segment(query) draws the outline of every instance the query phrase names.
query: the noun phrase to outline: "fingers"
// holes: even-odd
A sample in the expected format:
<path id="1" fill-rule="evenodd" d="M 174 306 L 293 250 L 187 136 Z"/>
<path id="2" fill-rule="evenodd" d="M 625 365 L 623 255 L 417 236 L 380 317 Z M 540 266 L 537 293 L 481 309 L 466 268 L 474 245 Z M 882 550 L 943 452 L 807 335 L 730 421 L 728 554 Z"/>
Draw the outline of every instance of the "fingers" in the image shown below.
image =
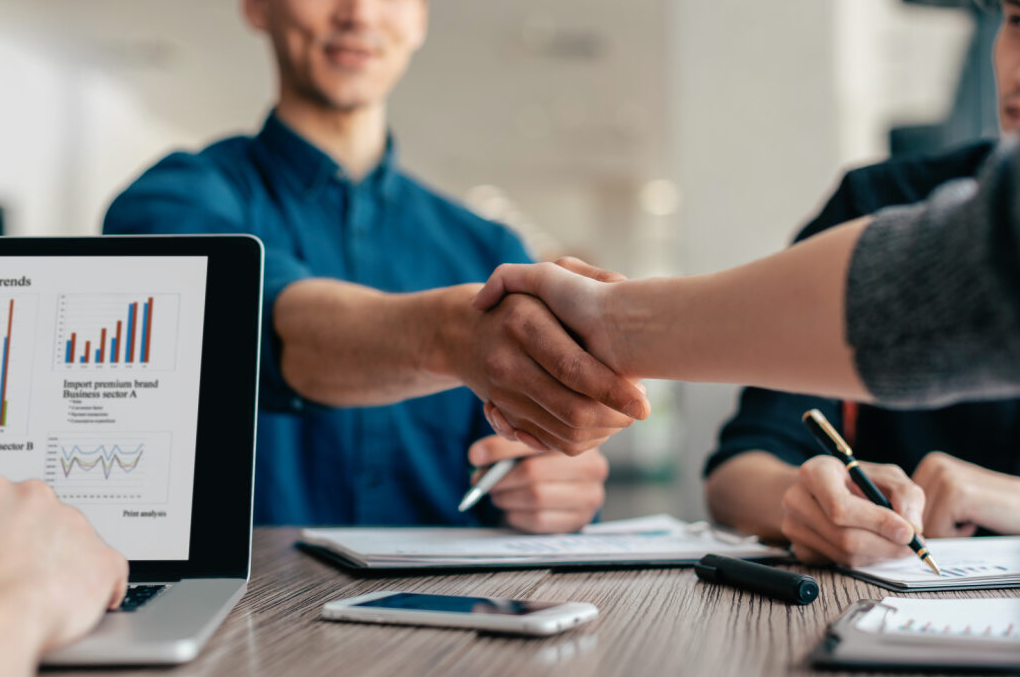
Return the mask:
<path id="1" fill-rule="evenodd" d="M 982 504 L 994 504 L 988 487 L 979 482 L 975 485 L 972 473 L 978 467 L 942 452 L 935 451 L 927 454 L 918 465 L 912 477 L 913 481 L 922 487 L 927 497 L 924 513 L 925 536 L 934 537 L 966 537 L 976 532 L 977 524 L 973 507 Z"/>
<path id="2" fill-rule="evenodd" d="M 505 512 L 508 524 L 522 530 L 535 533 L 548 533 L 574 531 L 589 523 L 605 499 L 604 482 L 608 474 L 608 462 L 598 450 L 594 449 L 575 458 L 567 458 L 557 453 L 535 455 L 524 459 L 490 491 L 490 496 L 494 505 Z"/>
<path id="3" fill-rule="evenodd" d="M 863 462 L 861 466 L 865 473 L 890 501 L 894 511 L 905 518 L 917 533 L 923 533 L 924 527 L 924 510 L 926 502 L 925 492 L 920 486 L 911 480 L 899 466 L 892 464 L 882 464 Z"/>
<path id="4" fill-rule="evenodd" d="M 900 515 L 892 511 L 878 506 L 868 500 L 852 494 L 846 486 L 848 475 L 842 463 L 831 457 L 816 457 L 801 467 L 805 488 L 816 501 L 827 519 L 836 527 L 853 527 L 866 529 L 898 544 L 908 544 L 913 534 L 913 526 Z M 890 485 L 883 477 L 881 482 L 887 490 Z"/>
<path id="5" fill-rule="evenodd" d="M 594 447 L 626 426 L 630 425 L 633 421 L 592 402 L 580 402 L 575 405 L 577 411 L 587 411 L 591 425 L 568 424 L 551 415 L 543 405 L 521 395 L 508 393 L 503 396 L 504 400 L 500 406 L 500 412 L 515 432 L 516 439 L 542 451 L 557 450 L 570 455 L 575 455 Z M 597 422 L 600 415 L 606 416 L 613 427 L 600 427 Z M 531 437 L 544 446 L 536 448 L 526 437 Z"/>
<path id="6" fill-rule="evenodd" d="M 819 456 L 804 463 L 799 470 L 796 482 L 787 490 L 782 499 L 783 515 L 782 531 L 795 547 L 795 551 L 813 563 L 820 557 L 849 566 L 855 566 L 883 559 L 904 556 L 910 552 L 905 546 L 914 534 L 913 526 L 899 514 L 876 505 L 851 490 L 846 469 L 837 459 Z M 911 490 L 902 486 L 902 478 L 889 468 L 875 473 L 884 491 L 898 490 L 901 504 L 916 508 L 916 498 Z"/>
<path id="7" fill-rule="evenodd" d="M 471 362 L 464 381 L 482 385 L 474 390 L 498 407 L 510 427 L 527 432 L 527 442 L 539 441 L 538 449 L 550 448 L 575 453 L 592 447 L 591 440 L 600 440 L 631 424 L 635 417 L 646 417 L 650 407 L 641 386 L 621 377 L 583 350 L 569 335 L 541 302 L 529 297 L 513 296 L 484 320 L 479 341 L 491 336 L 491 347 L 478 352 L 478 363 Z M 514 439 L 515 435 L 487 407 L 486 412 L 494 429 L 505 438 Z"/>
<path id="8" fill-rule="evenodd" d="M 611 283 L 623 281 L 627 279 L 624 275 L 616 272 L 599 268 L 587 263 L 580 259 L 570 256 L 560 258 L 555 261 L 556 265 L 566 269 L 574 273 L 602 282 Z"/>
<path id="9" fill-rule="evenodd" d="M 486 310 L 494 306 L 506 295 L 513 292 L 525 293 L 541 298 L 541 290 L 547 284 L 554 283 L 556 279 L 569 274 L 554 264 L 540 263 L 538 264 L 503 264 L 497 267 L 486 283 L 473 300 L 474 306 L 480 310 Z"/>
<path id="10" fill-rule="evenodd" d="M 555 346 L 551 342 L 539 341 L 534 344 L 530 355 L 551 377 L 573 391 L 587 396 L 633 419 L 644 420 L 650 413 L 650 404 L 642 391 L 632 382 L 618 375 L 571 340 L 571 347 L 559 342 Z M 552 412 L 567 423 L 577 418 L 576 412 L 570 408 Z"/>
<path id="11" fill-rule="evenodd" d="M 902 544 L 887 539 L 871 530 L 854 527 L 837 526 L 825 517 L 820 503 L 801 485 L 795 485 L 783 496 L 784 519 L 780 529 L 794 547 L 795 555 L 800 549 L 808 559 L 802 560 L 808 563 L 819 563 L 818 557 L 847 566 L 860 566 L 887 559 L 909 555 L 911 551 Z M 853 500 L 863 500 L 853 496 Z"/>
<path id="12" fill-rule="evenodd" d="M 471 465 L 479 468 L 491 465 L 505 459 L 526 456 L 532 456 L 538 453 L 522 443 L 514 441 L 509 441 L 497 436 L 489 436 L 478 440 L 468 449 L 468 458 Z"/>
<path id="13" fill-rule="evenodd" d="M 112 592 L 107 608 L 113 610 L 118 608 L 126 595 L 128 584 L 129 567 L 126 559 L 117 552 L 110 549 L 110 553 L 111 561 L 107 568 L 112 572 Z"/>
<path id="14" fill-rule="evenodd" d="M 495 405 L 490 402 L 485 402 L 483 406 L 483 411 L 486 418 L 495 433 L 500 437 L 511 442 L 517 441 L 514 429 Z"/>
<path id="15" fill-rule="evenodd" d="M 599 451 L 594 449 L 572 458 L 554 452 L 539 454 L 523 460 L 493 488 L 493 492 L 509 491 L 531 486 L 537 486 L 545 483 L 574 482 L 602 484 L 608 475 L 608 463 Z"/>

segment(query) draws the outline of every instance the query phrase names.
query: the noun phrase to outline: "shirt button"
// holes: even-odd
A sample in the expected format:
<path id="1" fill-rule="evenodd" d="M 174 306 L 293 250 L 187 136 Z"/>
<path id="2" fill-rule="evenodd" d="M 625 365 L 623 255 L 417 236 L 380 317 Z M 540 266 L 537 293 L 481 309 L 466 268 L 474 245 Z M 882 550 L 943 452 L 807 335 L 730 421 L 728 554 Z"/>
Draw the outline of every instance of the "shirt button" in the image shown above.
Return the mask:
<path id="1" fill-rule="evenodd" d="M 304 401 L 298 397 L 294 397 L 291 401 L 291 407 L 295 410 L 300 411 L 304 409 Z"/>

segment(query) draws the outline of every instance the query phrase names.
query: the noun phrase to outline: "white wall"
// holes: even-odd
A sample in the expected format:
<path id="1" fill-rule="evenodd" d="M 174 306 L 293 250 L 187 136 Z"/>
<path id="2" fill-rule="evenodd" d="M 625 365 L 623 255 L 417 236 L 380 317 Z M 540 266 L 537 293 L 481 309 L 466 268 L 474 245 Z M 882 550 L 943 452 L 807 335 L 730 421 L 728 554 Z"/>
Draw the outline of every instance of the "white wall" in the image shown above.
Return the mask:
<path id="1" fill-rule="evenodd" d="M 905 6 L 897 0 L 786 0 L 779 4 L 737 0 L 689 1 L 672 4 L 672 33 L 674 161 L 684 199 L 680 215 L 680 259 L 684 274 L 696 274 L 734 266 L 782 248 L 824 201 L 845 167 L 877 160 L 886 155 L 889 124 L 934 122 L 946 113 L 971 27 L 965 14 Z M 714 447 L 720 424 L 733 413 L 738 386 L 690 384 L 680 387 L 679 412 L 686 435 L 682 450 L 682 507 L 687 519 L 704 515 L 700 470 L 705 454 Z"/>

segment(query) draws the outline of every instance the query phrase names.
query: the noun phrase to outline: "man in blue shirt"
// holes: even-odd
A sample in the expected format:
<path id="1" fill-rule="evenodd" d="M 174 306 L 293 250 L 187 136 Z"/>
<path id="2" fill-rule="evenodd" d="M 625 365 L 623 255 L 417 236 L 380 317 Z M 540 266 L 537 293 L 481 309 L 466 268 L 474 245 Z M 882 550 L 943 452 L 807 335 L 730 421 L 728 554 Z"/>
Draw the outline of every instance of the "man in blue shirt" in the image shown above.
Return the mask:
<path id="1" fill-rule="evenodd" d="M 588 523 L 602 503 L 607 464 L 596 447 L 605 438 L 634 419 L 619 410 L 643 417 L 647 404 L 639 390 L 587 356 L 538 300 L 518 295 L 488 314 L 473 309 L 469 301 L 497 264 L 529 260 L 519 240 L 505 228 L 476 217 L 400 172 L 386 122 L 386 98 L 426 35 L 427 0 L 245 0 L 248 23 L 271 38 L 279 71 L 279 101 L 258 136 L 227 138 L 195 154 L 173 153 L 149 170 L 112 203 L 103 228 L 106 233 L 251 232 L 266 243 L 262 394 L 256 476 L 255 517 L 258 523 L 345 524 L 508 524 L 532 532 L 571 531 Z M 457 503 L 469 485 L 469 463 L 480 467 L 506 457 L 526 457 L 473 513 L 458 514 Z M 481 404 L 471 391 L 510 415 L 524 432 L 513 442 L 491 435 Z M 540 403 L 514 395 L 522 384 L 537 385 L 545 399 Z M 566 389 L 553 376 L 590 373 L 578 366 L 595 366 L 596 377 L 574 377 Z M 575 459 L 564 457 L 552 449 L 587 450 Z M 569 350 L 570 360 L 551 360 L 563 350 Z"/>

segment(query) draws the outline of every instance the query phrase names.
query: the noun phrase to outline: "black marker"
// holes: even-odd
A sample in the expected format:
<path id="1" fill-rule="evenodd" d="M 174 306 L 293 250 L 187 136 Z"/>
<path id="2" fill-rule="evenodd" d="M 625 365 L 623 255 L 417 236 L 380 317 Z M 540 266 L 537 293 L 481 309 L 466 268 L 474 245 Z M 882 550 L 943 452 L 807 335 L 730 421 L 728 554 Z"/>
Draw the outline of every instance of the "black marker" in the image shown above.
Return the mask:
<path id="1" fill-rule="evenodd" d="M 817 598 L 819 591 L 818 583 L 810 576 L 782 570 L 766 565 L 718 555 L 710 554 L 703 557 L 695 567 L 696 575 L 704 581 L 729 585 L 797 604 L 809 604 Z"/>

